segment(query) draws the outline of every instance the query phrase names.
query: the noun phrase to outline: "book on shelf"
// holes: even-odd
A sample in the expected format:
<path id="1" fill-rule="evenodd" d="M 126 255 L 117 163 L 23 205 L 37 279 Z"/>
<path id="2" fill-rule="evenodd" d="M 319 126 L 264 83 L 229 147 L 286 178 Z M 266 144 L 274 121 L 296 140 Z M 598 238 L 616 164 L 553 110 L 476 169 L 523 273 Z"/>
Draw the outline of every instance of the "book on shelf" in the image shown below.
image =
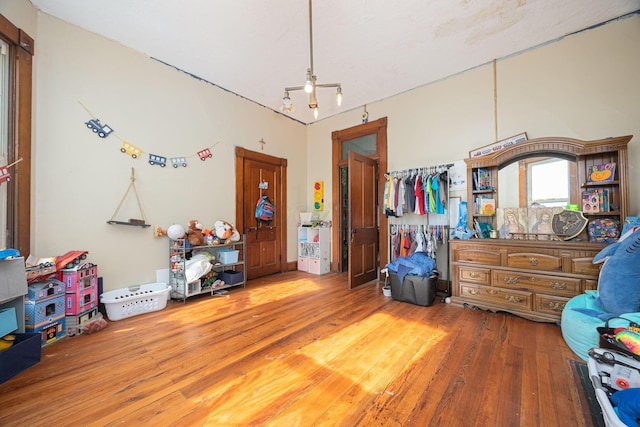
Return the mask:
<path id="1" fill-rule="evenodd" d="M 490 190 L 494 188 L 491 184 L 491 170 L 487 168 L 478 168 L 477 173 L 478 180 L 478 184 L 477 188 L 480 190 Z"/>
<path id="2" fill-rule="evenodd" d="M 482 198 L 480 204 L 480 209 L 479 211 L 481 215 L 494 215 L 496 211 L 495 204 L 495 199 L 491 198 Z"/>
<path id="3" fill-rule="evenodd" d="M 593 189 L 594 190 L 586 190 L 582 192 L 582 211 L 585 213 L 595 213 L 600 212 L 600 197 L 597 190 Z"/>
<path id="4" fill-rule="evenodd" d="M 616 164 L 615 162 L 609 162 L 611 163 L 606 163 L 594 165 L 589 166 L 587 172 L 587 178 L 589 183 L 609 182 L 614 180 Z"/>

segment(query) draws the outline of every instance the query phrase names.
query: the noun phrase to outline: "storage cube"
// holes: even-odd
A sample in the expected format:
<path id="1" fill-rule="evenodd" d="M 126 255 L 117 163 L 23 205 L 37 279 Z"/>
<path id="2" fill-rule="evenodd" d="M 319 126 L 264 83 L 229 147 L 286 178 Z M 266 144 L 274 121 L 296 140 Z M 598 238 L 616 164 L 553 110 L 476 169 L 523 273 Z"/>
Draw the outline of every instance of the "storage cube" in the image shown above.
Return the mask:
<path id="1" fill-rule="evenodd" d="M 217 254 L 219 261 L 223 264 L 233 264 L 238 262 L 239 256 L 239 250 L 236 250 L 227 249 L 223 250 L 218 250 Z"/>
<path id="2" fill-rule="evenodd" d="M 232 285 L 237 284 L 243 282 L 244 278 L 244 274 L 242 271 L 226 270 L 219 273 L 219 278 L 224 281 L 228 285 Z"/>
<path id="3" fill-rule="evenodd" d="M 27 283 L 25 273 L 25 262 L 23 257 L 18 258 L 0 260 L 0 302 L 25 295 L 27 291 Z"/>
<path id="4" fill-rule="evenodd" d="M 39 362 L 41 358 L 41 338 L 39 333 L 21 333 L 16 335 L 14 343 L 10 348 L 0 352 L 0 383 L 4 382 L 33 365 Z"/>
<path id="5" fill-rule="evenodd" d="M 11 307 L 4 309 L 0 310 L 0 338 L 18 329 L 17 320 L 17 316 L 15 308 Z"/>
<path id="6" fill-rule="evenodd" d="M 26 331 L 30 333 L 39 333 L 41 340 L 41 345 L 44 346 L 52 343 L 66 336 L 66 331 L 65 327 L 66 321 L 64 316 L 63 316 L 53 321 L 48 323 L 33 327 L 26 326 Z"/>
<path id="7" fill-rule="evenodd" d="M 63 283 L 59 281 L 54 279 L 42 281 L 40 282 L 36 282 L 28 286 L 28 299 L 32 301 L 36 301 L 49 298 L 55 296 L 60 295 L 65 293 L 65 288 Z"/>
<path id="8" fill-rule="evenodd" d="M 65 292 L 72 293 L 80 292 L 88 288 L 97 286 L 97 265 L 90 263 L 86 263 L 76 269 L 68 269 L 60 271 L 60 280 L 65 284 Z"/>
<path id="9" fill-rule="evenodd" d="M 82 290 L 76 293 L 66 293 L 65 296 L 66 303 L 65 308 L 65 315 L 77 315 L 87 311 L 97 306 L 98 302 L 97 290 L 97 286 Z"/>
<path id="10" fill-rule="evenodd" d="M 49 323 L 62 317 L 65 315 L 65 293 L 48 299 L 33 301 L 25 301 L 25 328 L 32 329 L 41 325 Z"/>
<path id="11" fill-rule="evenodd" d="M 401 284 L 396 273 L 391 272 L 390 277 L 392 296 L 394 300 L 410 303 L 423 306 L 428 306 L 432 305 L 435 298 L 438 278 L 437 273 L 428 277 L 406 275 Z"/>

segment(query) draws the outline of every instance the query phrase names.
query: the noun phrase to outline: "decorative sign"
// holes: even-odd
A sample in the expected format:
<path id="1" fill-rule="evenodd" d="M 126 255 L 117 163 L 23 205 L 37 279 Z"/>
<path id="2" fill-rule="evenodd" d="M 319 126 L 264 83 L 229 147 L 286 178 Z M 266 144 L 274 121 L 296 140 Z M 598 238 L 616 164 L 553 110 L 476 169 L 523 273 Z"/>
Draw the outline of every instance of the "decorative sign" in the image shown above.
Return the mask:
<path id="1" fill-rule="evenodd" d="M 526 132 L 522 133 L 486 146 L 475 149 L 469 152 L 469 158 L 475 158 L 480 157 L 494 153 L 528 139 Z"/>

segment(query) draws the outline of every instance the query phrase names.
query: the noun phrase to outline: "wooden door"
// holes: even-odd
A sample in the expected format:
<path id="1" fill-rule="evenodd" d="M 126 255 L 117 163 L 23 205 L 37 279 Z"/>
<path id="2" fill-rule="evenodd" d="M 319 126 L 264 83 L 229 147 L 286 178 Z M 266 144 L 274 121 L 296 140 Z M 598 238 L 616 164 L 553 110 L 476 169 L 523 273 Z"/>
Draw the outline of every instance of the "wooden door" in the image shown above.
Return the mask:
<path id="1" fill-rule="evenodd" d="M 350 242 L 348 246 L 348 262 L 349 268 L 348 281 L 350 289 L 371 281 L 377 279 L 378 249 L 377 200 L 377 165 L 375 160 L 351 151 L 349 155 L 348 166 L 348 186 L 349 202 L 348 200 Z"/>
<path id="2" fill-rule="evenodd" d="M 285 196 L 286 160 L 242 149 L 236 148 L 236 181 L 237 201 L 236 206 L 237 228 L 245 234 L 246 252 L 245 266 L 248 279 L 260 277 L 280 272 L 286 271 L 286 200 Z M 255 218 L 255 209 L 257 201 L 263 195 L 268 196 L 275 206 L 274 220 L 268 224 L 258 222 Z"/>

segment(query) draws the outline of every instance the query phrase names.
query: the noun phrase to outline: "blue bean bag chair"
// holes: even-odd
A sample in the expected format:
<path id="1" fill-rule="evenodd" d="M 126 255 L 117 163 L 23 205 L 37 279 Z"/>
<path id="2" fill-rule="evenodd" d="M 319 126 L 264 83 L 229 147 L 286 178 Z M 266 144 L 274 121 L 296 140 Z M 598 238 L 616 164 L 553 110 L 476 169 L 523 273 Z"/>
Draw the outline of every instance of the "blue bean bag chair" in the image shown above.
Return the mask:
<path id="1" fill-rule="evenodd" d="M 596 328 L 604 325 L 607 318 L 612 315 L 596 304 L 597 291 L 588 289 L 585 293 L 574 297 L 568 301 L 563 310 L 561 320 L 561 329 L 564 340 L 574 353 L 585 361 L 588 360 L 588 350 L 595 347 L 599 347 L 599 336 Z M 618 318 L 610 318 L 609 322 L 609 326 L 614 327 L 629 327 L 629 321 Z M 621 313 L 619 317 L 640 323 L 640 312 Z M 601 316 L 594 315 L 597 311 Z"/>
<path id="2" fill-rule="evenodd" d="M 608 318 L 610 327 L 628 327 L 631 320 L 640 323 L 640 230 L 629 230 L 618 241 L 607 246 L 598 253 L 593 259 L 594 263 L 604 263 L 600 272 L 597 291 L 590 290 L 569 300 L 562 311 L 561 326 L 563 337 L 573 352 L 586 361 L 588 357 L 587 351 L 591 348 L 599 346 L 599 336 L 596 328 L 604 325 Z"/>

